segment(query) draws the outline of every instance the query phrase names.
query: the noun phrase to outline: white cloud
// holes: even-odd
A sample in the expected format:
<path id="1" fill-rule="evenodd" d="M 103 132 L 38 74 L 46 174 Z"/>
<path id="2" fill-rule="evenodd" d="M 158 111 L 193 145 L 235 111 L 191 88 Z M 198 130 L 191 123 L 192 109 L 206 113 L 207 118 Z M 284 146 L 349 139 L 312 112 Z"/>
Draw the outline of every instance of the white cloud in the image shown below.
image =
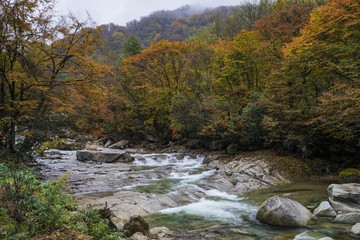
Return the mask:
<path id="1" fill-rule="evenodd" d="M 206 7 L 215 7 L 223 5 L 236 5 L 240 4 L 241 0 L 227 0 L 223 1 L 215 0 L 179 0 L 175 1 L 169 0 L 96 0 L 58 0 L 56 9 L 61 14 L 65 14 L 70 11 L 78 15 L 86 16 L 86 11 L 89 12 L 92 17 L 98 24 L 113 23 L 121 25 L 124 25 L 128 22 L 134 19 L 140 19 L 140 17 L 149 15 L 151 13 L 158 10 L 172 10 L 187 4 L 194 5 L 198 5 Z"/>

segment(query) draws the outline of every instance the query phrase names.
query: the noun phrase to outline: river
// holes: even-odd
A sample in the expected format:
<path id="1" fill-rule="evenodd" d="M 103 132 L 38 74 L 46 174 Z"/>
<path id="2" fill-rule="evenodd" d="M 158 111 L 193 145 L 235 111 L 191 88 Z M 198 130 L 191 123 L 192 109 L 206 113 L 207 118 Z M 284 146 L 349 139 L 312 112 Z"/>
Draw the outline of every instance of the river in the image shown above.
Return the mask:
<path id="1" fill-rule="evenodd" d="M 289 197 L 298 201 L 309 208 L 314 208 L 322 201 L 327 199 L 326 189 L 330 182 L 310 182 L 287 184 L 242 195 L 227 192 L 220 186 L 213 183 L 217 170 L 210 168 L 203 163 L 204 156 L 197 154 L 171 153 L 142 153 L 136 150 L 130 151 L 135 160 L 130 163 L 110 163 L 80 162 L 76 160 L 76 152 L 51 150 L 45 158 L 37 159 L 42 166 L 41 170 L 44 180 L 54 179 L 70 171 L 69 180 L 69 185 L 72 191 L 81 201 L 93 204 L 109 202 L 116 215 L 123 218 L 138 214 L 145 215 L 151 227 L 165 226 L 174 231 L 178 239 L 309 239 L 320 239 L 324 237 L 331 237 L 335 239 L 352 239 L 346 234 L 352 226 L 339 224 L 332 224 L 332 219 L 322 218 L 312 220 L 308 227 L 292 229 L 271 227 L 261 223 L 255 218 L 258 207 L 267 197 L 277 194 Z M 117 152 L 121 150 L 101 150 Z"/>

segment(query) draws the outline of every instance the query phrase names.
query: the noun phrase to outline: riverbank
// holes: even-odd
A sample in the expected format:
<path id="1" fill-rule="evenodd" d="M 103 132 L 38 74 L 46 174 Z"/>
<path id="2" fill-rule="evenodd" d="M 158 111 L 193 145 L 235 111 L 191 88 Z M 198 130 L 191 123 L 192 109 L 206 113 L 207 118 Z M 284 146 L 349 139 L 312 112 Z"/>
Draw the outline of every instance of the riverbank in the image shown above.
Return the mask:
<path id="1" fill-rule="evenodd" d="M 39 159 L 44 166 L 43 175 L 50 179 L 60 175 L 71 169 L 69 180 L 70 187 L 75 195 L 83 205 L 91 204 L 97 208 L 102 208 L 106 202 L 115 215 L 113 219 L 119 229 L 123 227 L 125 222 L 132 216 L 141 215 L 145 216 L 151 227 L 167 227 L 174 232 L 168 236 L 174 239 L 191 239 L 196 235 L 212 234 L 214 239 L 222 239 L 221 235 L 227 233 L 232 240 L 240 236 L 255 240 L 259 237 L 285 235 L 294 237 L 306 231 L 305 229 L 277 229 L 276 231 L 257 221 L 255 215 L 258 207 L 267 195 L 280 194 L 293 198 L 304 197 L 300 202 L 310 209 L 314 209 L 321 201 L 326 200 L 326 187 L 331 183 L 336 182 L 334 176 L 309 174 L 311 168 L 306 162 L 298 163 L 303 160 L 292 157 L 279 156 L 271 151 L 258 151 L 241 153 L 234 156 L 218 152 L 212 152 L 201 150 L 188 150 L 184 147 L 178 146 L 160 150 L 152 150 L 140 148 L 110 149 L 100 146 L 88 145 L 86 152 L 103 155 L 107 153 L 111 155 L 129 153 L 134 159 L 128 163 L 118 162 L 106 162 L 77 160 L 75 151 L 68 151 L 48 150 L 49 158 Z M 329 234 L 335 236 L 346 234 L 347 226 L 339 228 L 329 224 L 337 230 Z M 326 223 L 315 222 L 311 227 L 318 232 L 324 230 Z M 288 172 L 286 166 L 291 169 L 292 164 L 297 164 L 297 170 L 307 174 L 295 174 Z M 289 179 L 298 181 L 308 179 L 317 179 L 306 183 L 295 183 L 289 185 Z M 276 190 L 275 185 L 284 186 L 283 190 Z M 315 187 L 320 184 L 319 188 Z"/>

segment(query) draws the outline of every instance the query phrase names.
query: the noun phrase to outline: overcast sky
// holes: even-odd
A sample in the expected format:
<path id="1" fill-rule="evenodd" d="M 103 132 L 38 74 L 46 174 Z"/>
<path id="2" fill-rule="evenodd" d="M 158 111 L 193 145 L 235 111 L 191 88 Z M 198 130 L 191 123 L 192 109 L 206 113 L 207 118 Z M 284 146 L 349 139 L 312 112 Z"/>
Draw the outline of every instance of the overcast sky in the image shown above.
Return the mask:
<path id="1" fill-rule="evenodd" d="M 160 10 L 173 10 L 187 4 L 192 5 L 208 7 L 212 7 L 234 5 L 239 5 L 242 0 L 57 0 L 57 6 L 56 8 L 59 14 L 65 14 L 70 11 L 80 16 L 86 16 L 86 11 L 88 11 L 95 22 L 98 24 L 114 23 L 125 26 L 126 23 L 134 19 L 139 20 L 141 16 L 146 16 L 155 11 Z"/>

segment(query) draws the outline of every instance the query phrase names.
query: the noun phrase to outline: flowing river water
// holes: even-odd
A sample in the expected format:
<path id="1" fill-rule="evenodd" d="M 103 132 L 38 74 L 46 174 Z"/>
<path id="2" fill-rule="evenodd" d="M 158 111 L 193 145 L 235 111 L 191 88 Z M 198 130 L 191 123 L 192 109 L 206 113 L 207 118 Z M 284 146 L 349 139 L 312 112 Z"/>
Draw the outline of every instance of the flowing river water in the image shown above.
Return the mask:
<path id="1" fill-rule="evenodd" d="M 101 199 L 112 202 L 107 197 L 112 197 L 113 202 L 120 201 L 127 196 L 131 198 L 142 197 L 143 203 L 148 214 L 146 218 L 151 227 L 165 226 L 174 231 L 178 239 L 308 239 L 320 239 L 324 237 L 331 237 L 335 239 L 352 239 L 346 234 L 352 226 L 332 223 L 332 219 L 326 218 L 314 219 L 308 227 L 295 229 L 270 227 L 256 220 L 256 215 L 258 208 L 262 201 L 271 196 L 277 194 L 290 197 L 311 208 L 315 207 L 322 201 L 327 199 L 326 189 L 330 182 L 308 182 L 282 185 L 244 195 L 238 195 L 225 192 L 221 187 L 211 182 L 217 170 L 208 168 L 203 162 L 204 156 L 195 154 L 173 153 L 140 153 L 134 150 L 131 154 L 136 160 L 130 163 L 109 163 L 81 162 L 76 159 L 76 151 L 63 151 L 51 150 L 46 157 L 38 160 L 42 166 L 41 172 L 45 180 L 54 179 L 70 171 L 69 184 L 73 193 L 85 202 L 90 198 L 94 201 Z M 135 208 L 127 203 L 125 210 Z M 126 195 L 129 193 L 135 193 L 140 195 Z M 141 205 L 133 199 L 135 205 Z M 116 152 L 121 150 L 105 150 Z M 119 214 L 125 209 L 119 209 Z M 115 195 L 124 193 L 125 195 Z"/>

